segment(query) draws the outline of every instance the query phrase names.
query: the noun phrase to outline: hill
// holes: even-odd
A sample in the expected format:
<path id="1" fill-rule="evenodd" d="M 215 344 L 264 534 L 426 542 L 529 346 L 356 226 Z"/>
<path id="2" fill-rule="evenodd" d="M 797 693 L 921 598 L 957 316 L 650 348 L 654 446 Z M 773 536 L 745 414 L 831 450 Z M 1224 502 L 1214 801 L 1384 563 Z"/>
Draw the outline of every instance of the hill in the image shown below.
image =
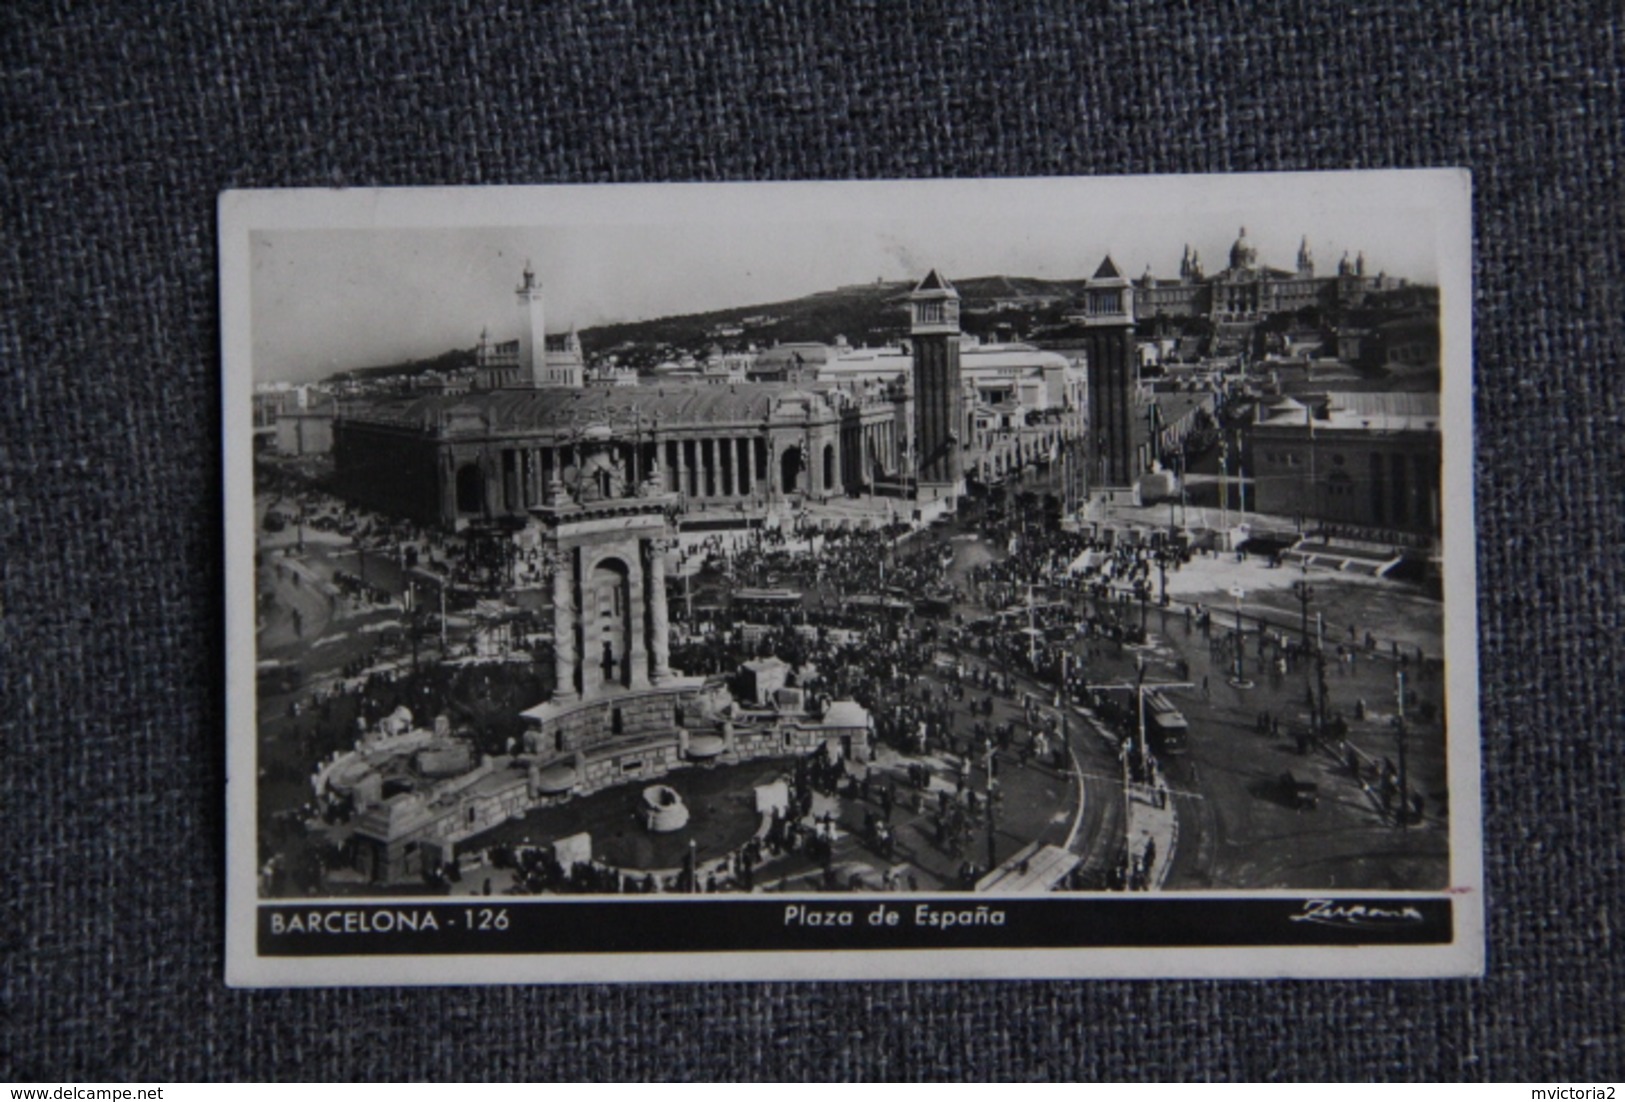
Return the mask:
<path id="1" fill-rule="evenodd" d="M 429 372 L 448 374 L 462 370 L 471 370 L 475 364 L 475 349 L 470 348 L 449 350 L 433 357 L 343 371 L 330 376 L 331 381 L 339 382 L 354 381 L 359 382 L 394 376 L 414 376 Z"/>
<path id="2" fill-rule="evenodd" d="M 905 336 L 908 330 L 907 298 L 913 287 L 913 281 L 879 282 L 847 285 L 792 300 L 588 328 L 579 333 L 588 356 L 616 355 L 622 363 L 644 368 L 685 353 L 698 354 L 716 344 L 729 351 L 753 345 L 761 349 L 777 343 L 808 341 L 831 342 L 841 335 L 854 345 L 881 345 Z M 1018 335 L 1039 323 L 1057 320 L 1078 297 L 1083 281 L 1052 281 L 1000 275 L 955 281 L 962 300 L 963 326 L 969 332 L 990 336 L 1001 322 L 1010 324 Z"/>
<path id="3" fill-rule="evenodd" d="M 908 334 L 907 300 L 913 280 L 848 285 L 785 301 L 591 327 L 578 332 L 589 361 L 613 354 L 624 365 L 645 369 L 686 354 L 700 355 L 717 344 L 727 351 L 770 347 L 776 343 L 811 341 L 832 343 L 842 335 L 854 346 L 887 344 Z M 999 326 L 1008 326 L 1016 337 L 1059 321 L 1080 296 L 1083 280 L 1053 281 L 1027 277 L 996 275 L 954 281 L 962 302 L 962 326 L 968 332 L 992 338 Z M 433 371 L 445 374 L 474 367 L 474 349 L 453 349 L 434 357 L 344 371 L 331 377 L 336 381 L 367 381 L 389 376 L 414 376 Z"/>

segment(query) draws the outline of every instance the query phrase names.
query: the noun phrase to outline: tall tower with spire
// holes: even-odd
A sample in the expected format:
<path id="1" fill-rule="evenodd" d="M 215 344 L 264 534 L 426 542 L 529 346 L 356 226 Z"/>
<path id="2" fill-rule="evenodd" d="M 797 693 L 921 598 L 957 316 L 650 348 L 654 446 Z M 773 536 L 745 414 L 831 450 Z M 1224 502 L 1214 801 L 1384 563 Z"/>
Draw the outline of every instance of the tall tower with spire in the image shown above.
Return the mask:
<path id="1" fill-rule="evenodd" d="M 551 351 L 546 333 L 543 289 L 528 259 L 516 292 L 522 315 L 518 346 L 518 381 L 520 386 L 580 388 L 585 385 L 585 366 L 579 339 L 573 326 L 567 336 L 555 339 Z"/>
<path id="2" fill-rule="evenodd" d="M 959 435 L 961 422 L 960 297 L 949 281 L 932 269 L 910 295 L 914 401 L 915 466 L 920 499 L 956 498 L 962 491 Z"/>
<path id="3" fill-rule="evenodd" d="M 1140 425 L 1134 409 L 1135 385 L 1135 360 L 1133 287 L 1108 255 L 1085 285 L 1085 344 L 1087 356 L 1088 434 L 1091 479 L 1103 489 L 1125 489 L 1132 486 L 1137 476 L 1135 433 Z"/>
<path id="4" fill-rule="evenodd" d="M 1300 278 L 1313 278 L 1314 268 L 1312 253 L 1305 234 L 1301 240 L 1297 256 L 1297 273 Z"/>

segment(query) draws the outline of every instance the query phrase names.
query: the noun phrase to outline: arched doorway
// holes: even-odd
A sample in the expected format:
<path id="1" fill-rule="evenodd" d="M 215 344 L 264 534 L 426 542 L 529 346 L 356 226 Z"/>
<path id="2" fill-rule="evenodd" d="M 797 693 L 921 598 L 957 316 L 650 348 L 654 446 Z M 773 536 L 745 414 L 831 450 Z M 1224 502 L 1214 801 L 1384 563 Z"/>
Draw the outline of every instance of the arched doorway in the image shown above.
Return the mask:
<path id="1" fill-rule="evenodd" d="M 630 570 L 619 558 L 606 558 L 595 564 L 587 581 L 584 633 L 586 637 L 582 657 L 583 681 L 586 687 L 628 686 L 631 680 L 629 659 L 633 619 L 630 610 Z"/>
<path id="2" fill-rule="evenodd" d="M 821 488 L 824 492 L 831 492 L 835 485 L 835 450 L 832 443 L 826 443 L 823 452 L 823 476 Z"/>
<path id="3" fill-rule="evenodd" d="M 797 491 L 800 476 L 803 468 L 800 446 L 791 446 L 786 448 L 781 457 L 781 491 L 788 494 Z"/>
<path id="4" fill-rule="evenodd" d="M 484 510 L 484 478 L 478 464 L 469 463 L 459 467 L 456 473 L 456 507 L 459 514 L 482 514 Z"/>

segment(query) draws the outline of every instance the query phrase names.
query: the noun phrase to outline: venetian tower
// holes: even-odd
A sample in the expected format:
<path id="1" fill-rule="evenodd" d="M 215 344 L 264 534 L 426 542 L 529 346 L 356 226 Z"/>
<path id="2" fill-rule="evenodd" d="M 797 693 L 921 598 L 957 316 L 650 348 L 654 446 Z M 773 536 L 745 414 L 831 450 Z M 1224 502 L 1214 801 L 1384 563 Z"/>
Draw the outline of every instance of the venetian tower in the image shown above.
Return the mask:
<path id="1" fill-rule="evenodd" d="M 914 408 L 915 465 L 919 499 L 952 501 L 962 493 L 959 435 L 961 422 L 960 301 L 958 293 L 949 282 L 932 269 L 910 295 Z"/>
<path id="2" fill-rule="evenodd" d="M 1134 434 L 1139 422 L 1135 412 L 1135 357 L 1133 287 L 1108 255 L 1085 285 L 1085 328 L 1086 334 L 1090 475 L 1101 489 L 1128 489 L 1137 479 Z"/>

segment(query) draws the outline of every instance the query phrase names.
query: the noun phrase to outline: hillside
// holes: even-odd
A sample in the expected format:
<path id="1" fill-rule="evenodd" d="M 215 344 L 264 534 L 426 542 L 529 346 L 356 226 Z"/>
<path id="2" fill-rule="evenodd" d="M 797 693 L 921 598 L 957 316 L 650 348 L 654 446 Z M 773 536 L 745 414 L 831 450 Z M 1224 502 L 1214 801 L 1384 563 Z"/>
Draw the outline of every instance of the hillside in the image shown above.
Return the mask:
<path id="1" fill-rule="evenodd" d="M 621 364 L 644 369 L 686 354 L 701 354 L 716 344 L 728 351 L 770 347 L 776 343 L 810 341 L 830 343 L 842 335 L 854 346 L 882 345 L 906 335 L 908 329 L 907 300 L 913 281 L 879 282 L 844 286 L 792 300 L 586 328 L 578 333 L 589 361 L 613 354 Z M 1080 296 L 1083 280 L 1057 281 L 998 275 L 954 281 L 962 301 L 962 325 L 967 332 L 992 337 L 997 326 L 1008 325 L 1017 336 L 1060 320 Z M 434 357 L 341 372 L 332 379 L 357 381 L 389 376 L 413 376 L 432 371 L 447 373 L 474 367 L 474 349 L 454 349 Z"/>
<path id="2" fill-rule="evenodd" d="M 589 328 L 579 333 L 588 356 L 616 355 L 624 363 L 644 368 L 682 353 L 699 353 L 715 344 L 729 350 L 801 341 L 833 342 L 840 335 L 854 345 L 880 345 L 907 335 L 907 297 L 914 283 L 900 281 L 848 285 L 793 300 Z M 990 276 L 956 281 L 966 331 L 990 335 L 998 323 L 1010 323 L 1018 334 L 1039 323 L 1058 319 L 1079 295 L 1083 281 L 1048 281 L 1024 277 Z"/>
<path id="3" fill-rule="evenodd" d="M 448 374 L 473 368 L 475 363 L 475 349 L 469 348 L 449 350 L 436 356 L 393 364 L 366 367 L 336 373 L 329 378 L 334 381 L 358 381 L 397 376 L 414 376 L 429 372 Z"/>

